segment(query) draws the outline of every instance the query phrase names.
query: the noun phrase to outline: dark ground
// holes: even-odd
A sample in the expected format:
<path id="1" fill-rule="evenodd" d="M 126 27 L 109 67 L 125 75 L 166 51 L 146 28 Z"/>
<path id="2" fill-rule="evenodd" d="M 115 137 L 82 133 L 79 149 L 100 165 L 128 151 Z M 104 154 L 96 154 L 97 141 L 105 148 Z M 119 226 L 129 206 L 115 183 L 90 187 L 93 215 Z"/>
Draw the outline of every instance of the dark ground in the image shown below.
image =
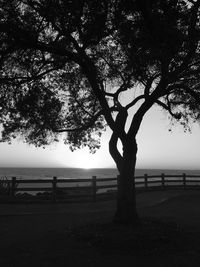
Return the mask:
<path id="1" fill-rule="evenodd" d="M 110 224 L 115 208 L 115 201 L 109 201 L 93 203 L 71 204 L 30 204 L 26 205 L 18 204 L 0 205 L 0 266 L 4 267 L 25 266 L 29 267 L 36 266 L 66 266 L 70 267 L 83 266 L 100 266 L 104 267 L 111 266 L 155 266 L 163 267 L 168 266 L 172 267 L 177 266 L 200 266 L 200 191 L 191 191 L 170 191 L 150 192 L 138 194 L 137 198 L 138 202 L 138 211 L 142 220 L 141 225 L 134 229 L 115 226 Z"/>

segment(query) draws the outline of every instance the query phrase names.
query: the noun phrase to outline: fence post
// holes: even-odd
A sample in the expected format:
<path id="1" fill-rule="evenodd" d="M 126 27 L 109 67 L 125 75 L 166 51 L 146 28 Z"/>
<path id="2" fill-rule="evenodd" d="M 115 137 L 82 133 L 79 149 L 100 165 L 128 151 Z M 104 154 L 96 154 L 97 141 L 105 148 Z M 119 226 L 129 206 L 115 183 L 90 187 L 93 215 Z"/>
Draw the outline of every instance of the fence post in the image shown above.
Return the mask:
<path id="1" fill-rule="evenodd" d="M 161 175 L 162 188 L 165 189 L 165 174 L 163 172 Z"/>
<path id="2" fill-rule="evenodd" d="M 56 198 L 57 184 L 57 177 L 55 176 L 53 177 L 52 186 L 52 198 L 53 202 L 56 202 Z"/>
<path id="3" fill-rule="evenodd" d="M 148 187 L 148 175 L 146 174 L 144 174 L 144 181 L 145 189 L 149 188 Z"/>
<path id="4" fill-rule="evenodd" d="M 186 175 L 187 174 L 183 173 L 183 188 L 186 189 Z"/>
<path id="5" fill-rule="evenodd" d="M 93 202 L 96 202 L 96 176 L 92 176 L 92 190 Z"/>
<path id="6" fill-rule="evenodd" d="M 10 193 L 11 197 L 14 197 L 15 195 L 16 179 L 16 177 L 12 177 L 11 184 L 11 188 Z"/>

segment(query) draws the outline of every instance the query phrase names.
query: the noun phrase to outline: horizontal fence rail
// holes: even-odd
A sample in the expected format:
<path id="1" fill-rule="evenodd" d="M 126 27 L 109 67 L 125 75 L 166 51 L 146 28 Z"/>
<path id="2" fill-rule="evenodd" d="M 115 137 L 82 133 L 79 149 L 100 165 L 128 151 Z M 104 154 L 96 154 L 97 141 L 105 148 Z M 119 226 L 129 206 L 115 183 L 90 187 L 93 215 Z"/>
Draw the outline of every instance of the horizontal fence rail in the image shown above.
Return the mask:
<path id="1" fill-rule="evenodd" d="M 52 179 L 18 179 L 15 177 L 10 178 L 4 177 L 0 178 L 0 203 L 9 202 L 21 202 L 28 201 L 32 202 L 39 201 L 46 201 L 59 202 L 66 201 L 73 202 L 85 200 L 90 201 L 104 200 L 109 199 L 117 193 L 118 182 L 118 177 L 108 178 L 98 178 L 95 175 L 91 178 L 74 179 L 53 177 Z M 162 173 L 161 175 L 152 175 L 144 174 L 144 176 L 134 176 L 136 191 L 156 190 L 173 188 L 194 189 L 200 189 L 200 175 L 186 175 L 185 173 L 178 175 L 166 174 Z"/>

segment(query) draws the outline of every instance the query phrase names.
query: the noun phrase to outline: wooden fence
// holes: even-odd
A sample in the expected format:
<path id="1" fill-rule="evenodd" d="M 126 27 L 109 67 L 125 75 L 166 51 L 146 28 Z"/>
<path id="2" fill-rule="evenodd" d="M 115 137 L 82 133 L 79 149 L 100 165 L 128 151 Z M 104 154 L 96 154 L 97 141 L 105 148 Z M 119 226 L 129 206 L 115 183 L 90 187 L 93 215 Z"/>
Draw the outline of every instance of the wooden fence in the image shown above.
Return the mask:
<path id="1" fill-rule="evenodd" d="M 4 180 L 4 186 L 8 189 L 6 194 L 0 194 L 0 202 L 6 202 L 41 201 L 48 201 L 59 202 L 66 201 L 72 202 L 85 200 L 88 201 L 104 200 L 109 199 L 115 195 L 117 191 L 117 177 L 111 178 L 98 178 L 94 175 L 92 178 L 84 179 L 86 178 L 76 179 L 68 179 L 53 177 L 53 179 L 18 179 L 14 177 Z M 144 174 L 144 176 L 135 176 L 135 183 L 136 191 L 156 190 L 172 188 L 177 188 L 189 189 L 191 188 L 200 189 L 200 175 L 187 175 L 184 173 L 181 175 L 170 175 L 162 173 L 161 175 L 152 175 Z"/>

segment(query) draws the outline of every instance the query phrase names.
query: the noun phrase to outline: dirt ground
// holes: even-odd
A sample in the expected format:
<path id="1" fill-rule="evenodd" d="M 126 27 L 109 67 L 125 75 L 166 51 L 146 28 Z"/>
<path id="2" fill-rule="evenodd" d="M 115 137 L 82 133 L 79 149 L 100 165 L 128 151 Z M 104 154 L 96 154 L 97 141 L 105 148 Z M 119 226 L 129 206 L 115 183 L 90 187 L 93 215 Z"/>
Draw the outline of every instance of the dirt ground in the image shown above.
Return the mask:
<path id="1" fill-rule="evenodd" d="M 191 191 L 162 191 L 141 193 L 137 195 L 138 212 L 140 216 L 144 221 L 148 218 L 148 229 L 138 238 L 138 232 L 144 232 L 141 229 L 137 230 L 137 238 L 135 238 L 135 233 L 117 229 L 109 228 L 105 231 L 99 230 L 92 231 L 93 225 L 106 225 L 101 227 L 102 228 L 111 222 L 115 209 L 115 201 L 108 201 L 93 203 L 55 204 L 0 204 L 0 266 L 4 267 L 33 266 L 96 266 L 100 266 L 104 267 L 109 266 L 164 266 L 200 266 L 200 191 Z M 97 246 L 96 238 L 102 244 Z M 105 233 L 106 238 L 102 237 Z M 132 238 L 133 234 L 135 239 Z"/>

